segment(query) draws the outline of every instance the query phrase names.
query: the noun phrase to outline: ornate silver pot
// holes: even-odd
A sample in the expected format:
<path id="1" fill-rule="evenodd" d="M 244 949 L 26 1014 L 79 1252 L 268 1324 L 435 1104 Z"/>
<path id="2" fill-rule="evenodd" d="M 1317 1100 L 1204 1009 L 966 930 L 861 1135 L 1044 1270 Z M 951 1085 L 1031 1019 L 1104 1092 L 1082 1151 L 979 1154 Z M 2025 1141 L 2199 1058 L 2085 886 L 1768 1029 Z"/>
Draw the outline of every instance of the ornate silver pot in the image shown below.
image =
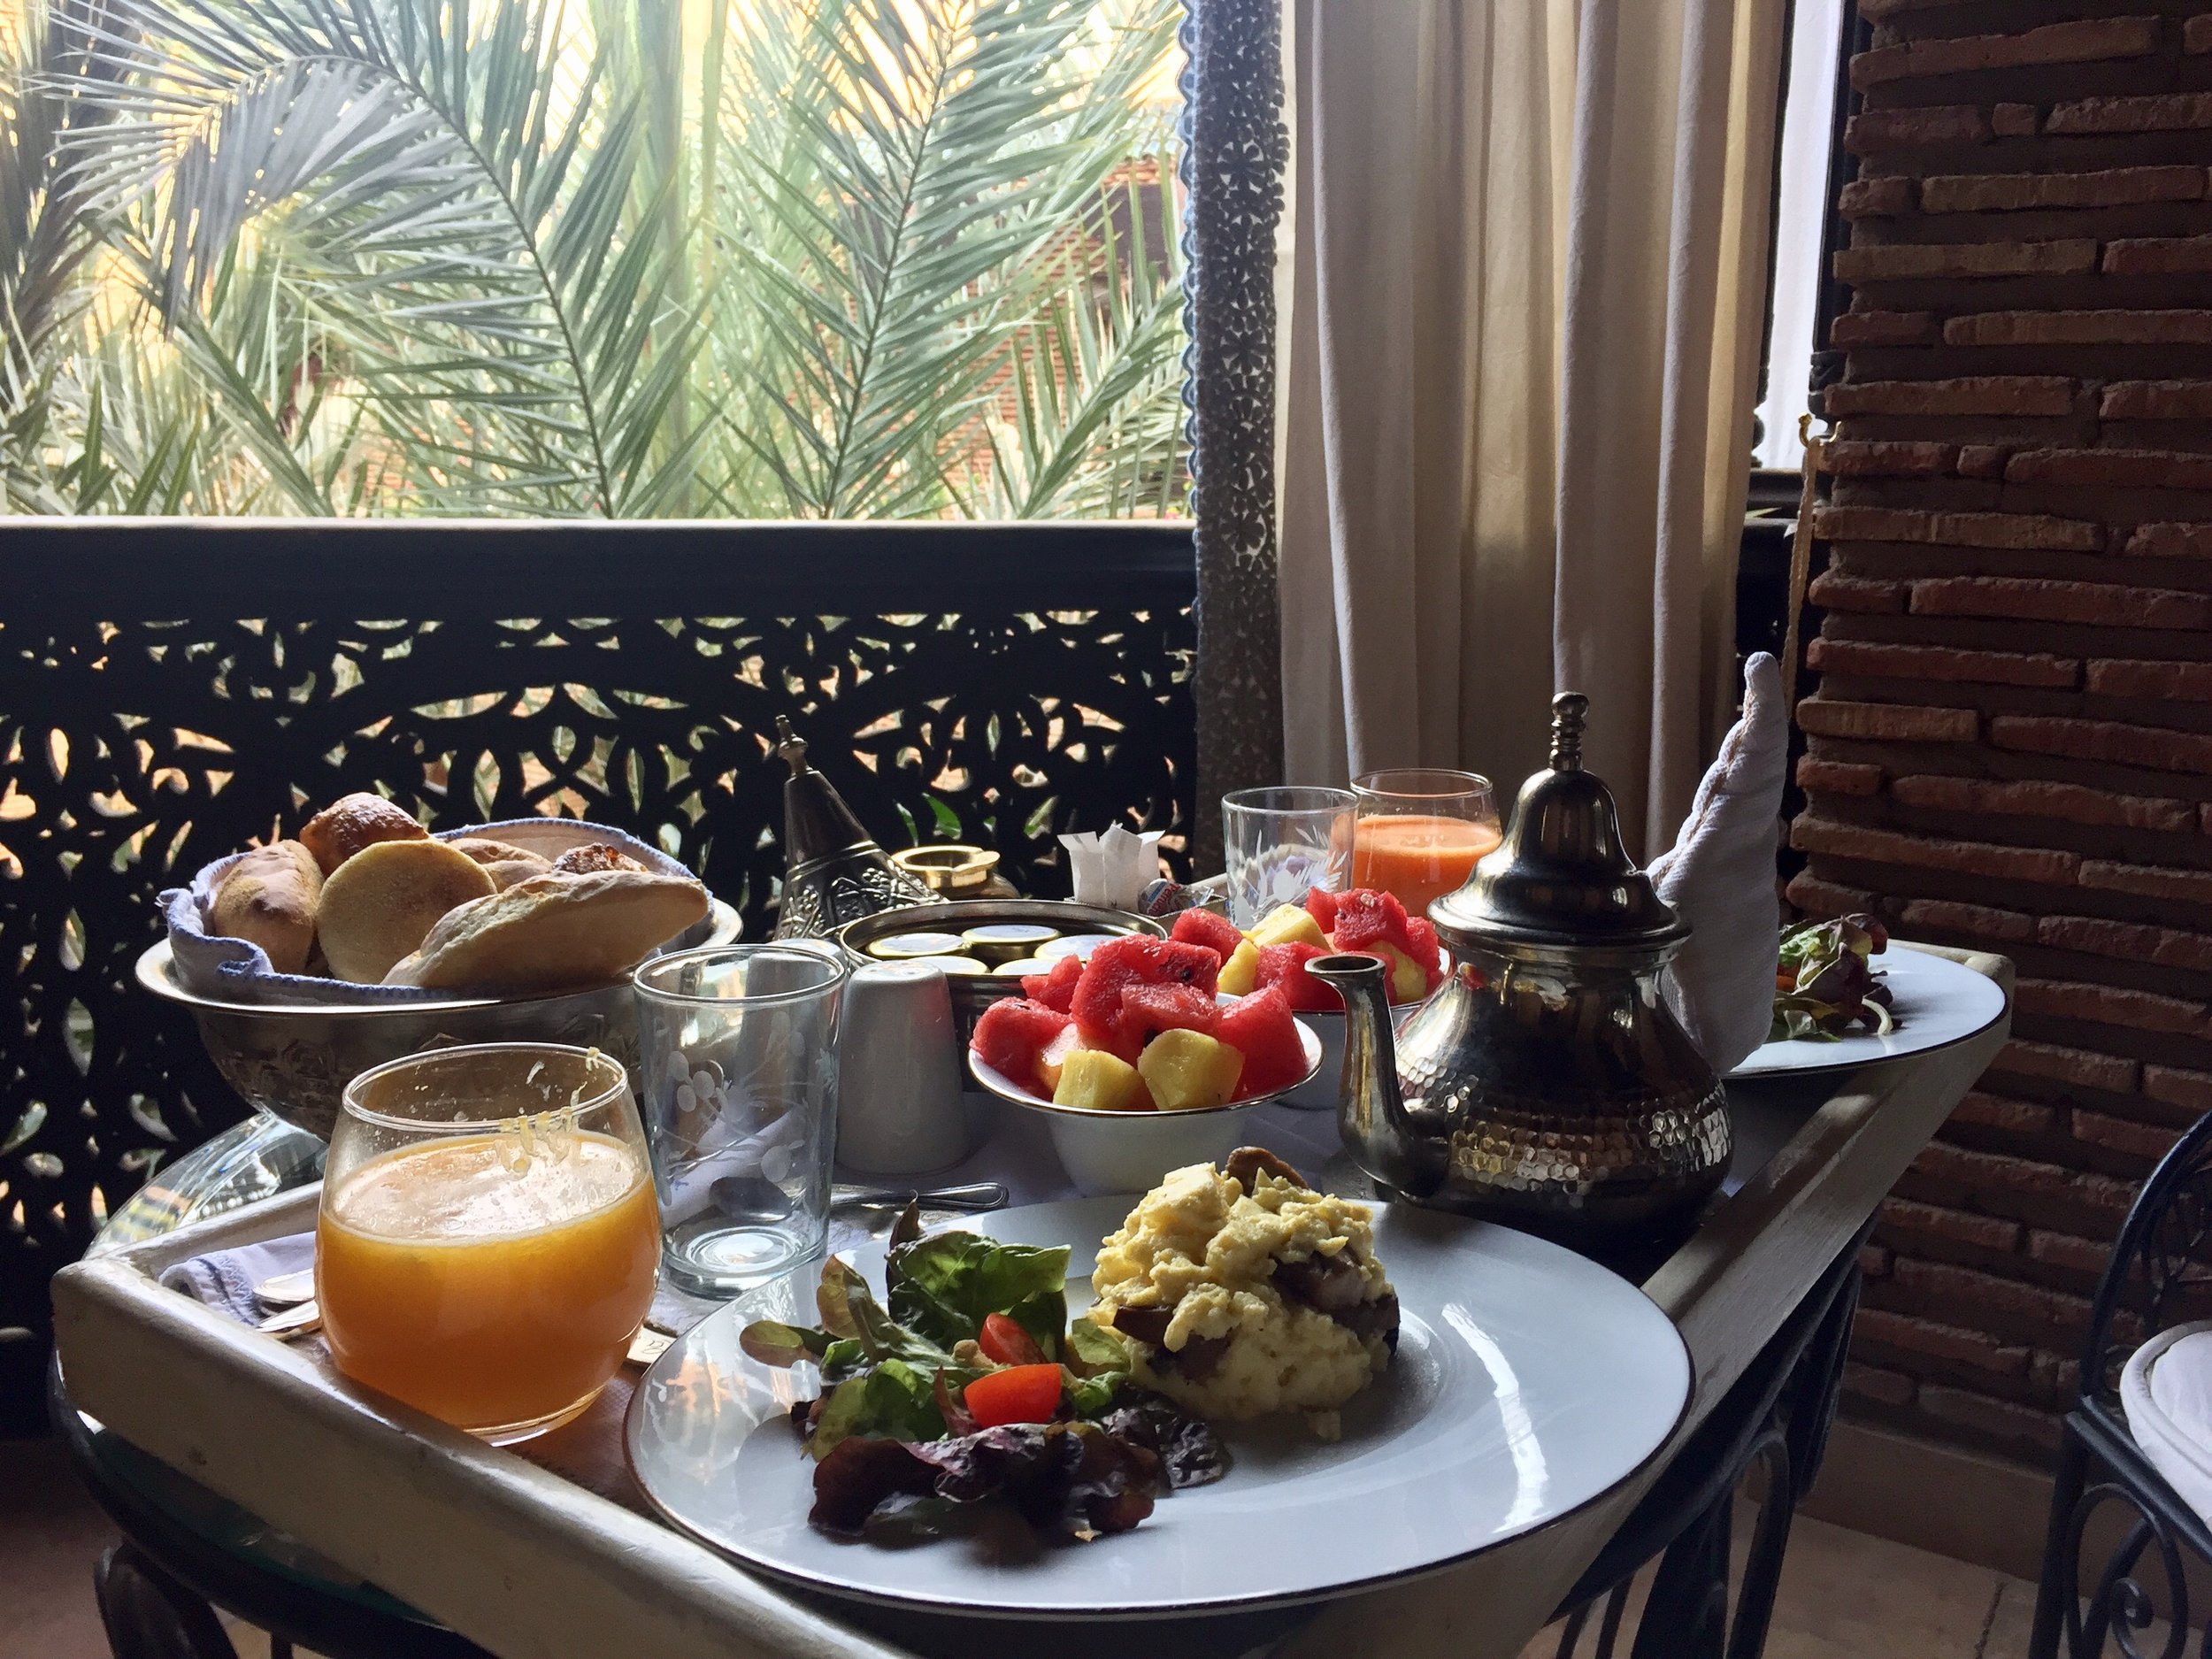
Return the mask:
<path id="1" fill-rule="evenodd" d="M 1666 1005 L 1658 979 L 1690 933 L 1621 848 L 1617 804 L 1603 782 L 1581 769 L 1580 743 L 1587 699 L 1570 692 L 1555 698 L 1551 764 L 1523 784 L 1504 842 L 1479 864 L 1465 887 L 1432 904 L 1429 914 L 1455 964 L 1450 979 L 1393 1040 L 1382 964 L 1373 957 L 1339 954 L 1307 964 L 1345 995 L 1348 1025 L 1338 1119 L 1347 1150 L 1371 1175 L 1416 1203 L 1479 1215 L 1588 1248 L 1685 1230 L 1724 1177 L 1732 1140 L 1723 1085 Z"/>

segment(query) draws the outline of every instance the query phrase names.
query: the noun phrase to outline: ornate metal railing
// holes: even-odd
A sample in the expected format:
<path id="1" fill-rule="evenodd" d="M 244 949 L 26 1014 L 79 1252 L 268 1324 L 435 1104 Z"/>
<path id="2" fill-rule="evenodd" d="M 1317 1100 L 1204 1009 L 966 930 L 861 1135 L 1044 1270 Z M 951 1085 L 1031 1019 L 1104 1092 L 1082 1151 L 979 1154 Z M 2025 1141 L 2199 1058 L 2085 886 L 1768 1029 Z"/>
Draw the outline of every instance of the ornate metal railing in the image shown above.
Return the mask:
<path id="1" fill-rule="evenodd" d="M 157 931 L 155 895 L 204 863 L 353 789 L 380 788 L 442 826 L 535 813 L 586 817 L 630 828 L 692 864 L 757 934 L 769 923 L 779 872 L 782 764 L 772 750 L 775 715 L 788 714 L 854 809 L 887 844 L 957 838 L 997 849 L 1018 886 L 1064 893 L 1055 833 L 1120 820 L 1164 829 L 1176 856 L 1194 810 L 1190 529 L 1175 524 L 989 526 L 250 523 L 0 520 L 0 955 L 14 972 L 0 1074 L 0 1369 L 12 1380 L 46 1327 L 46 1282 L 155 1166 L 237 1118 L 242 1109 L 211 1071 L 188 1021 L 137 992 L 131 967 Z"/>

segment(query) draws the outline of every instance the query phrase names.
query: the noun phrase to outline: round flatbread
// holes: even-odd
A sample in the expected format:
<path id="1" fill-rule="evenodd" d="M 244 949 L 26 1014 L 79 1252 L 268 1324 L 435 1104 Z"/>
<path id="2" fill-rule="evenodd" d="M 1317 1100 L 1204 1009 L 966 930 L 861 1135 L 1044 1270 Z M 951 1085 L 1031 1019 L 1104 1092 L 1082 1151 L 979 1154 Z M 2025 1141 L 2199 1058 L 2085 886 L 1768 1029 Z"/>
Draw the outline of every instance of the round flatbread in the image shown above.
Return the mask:
<path id="1" fill-rule="evenodd" d="M 394 965 L 384 982 L 443 989 L 551 990 L 603 984 L 620 978 L 662 944 L 708 915 L 708 891 L 695 879 L 638 871 L 613 870 L 588 875 L 540 875 L 462 906 L 441 919 L 414 954 Z"/>

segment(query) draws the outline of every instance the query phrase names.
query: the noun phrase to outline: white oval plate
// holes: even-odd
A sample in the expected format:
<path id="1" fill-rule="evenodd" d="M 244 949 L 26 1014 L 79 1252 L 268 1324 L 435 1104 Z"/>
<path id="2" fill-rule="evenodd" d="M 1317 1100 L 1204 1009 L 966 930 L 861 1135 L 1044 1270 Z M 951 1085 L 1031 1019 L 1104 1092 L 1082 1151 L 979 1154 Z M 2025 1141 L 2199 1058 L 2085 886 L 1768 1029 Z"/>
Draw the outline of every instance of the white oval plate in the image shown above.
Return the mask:
<path id="1" fill-rule="evenodd" d="M 640 1486 L 665 1518 L 751 1569 L 844 1597 L 986 1616 L 1096 1620 L 1245 1609 L 1313 1601 L 1432 1571 L 1555 1521 L 1632 1474 L 1664 1443 L 1689 1397 L 1688 1354 L 1671 1321 L 1629 1282 L 1559 1247 L 1502 1227 L 1401 1205 L 1379 1207 L 1376 1245 L 1402 1302 L 1402 1336 L 1392 1370 L 1344 1410 L 1342 1440 L 1322 1444 L 1291 1420 L 1225 1427 L 1235 1463 L 1220 1483 L 1166 1495 L 1131 1533 L 1008 1554 L 1005 1543 L 959 1536 L 895 1549 L 831 1539 L 808 1526 L 812 1468 L 786 1417 L 790 1403 L 817 1392 L 812 1368 L 779 1371 L 744 1356 L 737 1334 L 754 1317 L 811 1323 L 816 1271 L 787 1276 L 711 1316 L 672 1346 L 638 1385 L 626 1423 L 626 1446 Z M 1086 1309 L 1097 1240 L 1119 1225 L 1133 1200 L 1115 1196 L 1031 1206 L 979 1217 L 977 1228 L 1011 1243 L 1071 1246 L 1070 1310 Z M 849 1257 L 872 1284 L 882 1284 L 879 1246 Z"/>
<path id="2" fill-rule="evenodd" d="M 1950 958 L 1893 946 L 1870 960 L 1893 993 L 1893 1031 L 1882 1035 L 1851 1035 L 1830 1043 L 1801 1039 L 1772 1041 L 1761 1046 L 1730 1074 L 1732 1079 L 1847 1070 L 1874 1062 L 1922 1053 L 1964 1041 L 1997 1022 L 2006 1009 L 2005 993 L 1996 980 Z"/>

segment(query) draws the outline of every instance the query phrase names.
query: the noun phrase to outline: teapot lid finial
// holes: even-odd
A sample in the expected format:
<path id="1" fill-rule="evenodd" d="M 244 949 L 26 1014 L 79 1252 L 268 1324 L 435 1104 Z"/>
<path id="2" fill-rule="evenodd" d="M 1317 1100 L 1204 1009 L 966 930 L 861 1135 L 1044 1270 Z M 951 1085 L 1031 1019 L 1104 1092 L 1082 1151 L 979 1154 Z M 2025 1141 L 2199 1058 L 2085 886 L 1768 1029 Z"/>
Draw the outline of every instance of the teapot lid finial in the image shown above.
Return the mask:
<path id="1" fill-rule="evenodd" d="M 1583 768 L 1582 746 L 1590 699 L 1570 690 L 1554 696 L 1549 764 L 1524 782 L 1502 844 L 1478 863 L 1466 885 L 1432 903 L 1429 915 L 1448 944 L 1482 948 L 1509 944 L 1662 950 L 1679 943 L 1688 932 L 1622 846 L 1617 803 L 1603 780 Z"/>
<path id="2" fill-rule="evenodd" d="M 1549 765 L 1554 772 L 1573 772 L 1581 770 L 1581 746 L 1589 701 L 1586 695 L 1571 691 L 1557 694 L 1552 700 L 1553 719 Z"/>

